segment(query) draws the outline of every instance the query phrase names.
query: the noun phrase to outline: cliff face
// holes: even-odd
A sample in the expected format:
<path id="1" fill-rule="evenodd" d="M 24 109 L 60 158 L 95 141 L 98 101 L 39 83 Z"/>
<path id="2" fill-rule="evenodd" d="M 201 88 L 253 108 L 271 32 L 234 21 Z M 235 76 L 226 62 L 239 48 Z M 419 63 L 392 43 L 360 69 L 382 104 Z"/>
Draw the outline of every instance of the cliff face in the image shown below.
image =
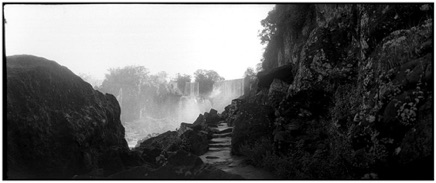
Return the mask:
<path id="1" fill-rule="evenodd" d="M 258 74 L 259 86 L 257 94 L 250 94 L 245 100 L 272 106 L 275 110 L 275 130 L 273 138 L 279 152 L 285 154 L 293 173 L 281 174 L 288 178 L 346 178 L 423 179 L 432 178 L 433 154 L 433 117 L 432 113 L 433 93 L 433 16 L 433 6 L 428 4 L 301 4 L 297 5 L 278 5 L 263 22 L 270 34 L 262 38 L 268 43 L 264 54 L 263 71 Z"/>
<path id="2" fill-rule="evenodd" d="M 61 66 L 55 62 L 33 56 L 20 55 L 7 57 L 6 63 L 7 79 L 6 130 L 5 141 L 7 145 L 6 157 L 7 165 L 7 178 L 70 178 L 75 175 L 88 173 L 98 176 L 106 175 L 123 168 L 130 156 L 128 147 L 124 137 L 124 129 L 120 121 L 120 108 L 115 97 L 109 94 L 103 94 L 95 90 L 88 84 L 65 67 Z"/>

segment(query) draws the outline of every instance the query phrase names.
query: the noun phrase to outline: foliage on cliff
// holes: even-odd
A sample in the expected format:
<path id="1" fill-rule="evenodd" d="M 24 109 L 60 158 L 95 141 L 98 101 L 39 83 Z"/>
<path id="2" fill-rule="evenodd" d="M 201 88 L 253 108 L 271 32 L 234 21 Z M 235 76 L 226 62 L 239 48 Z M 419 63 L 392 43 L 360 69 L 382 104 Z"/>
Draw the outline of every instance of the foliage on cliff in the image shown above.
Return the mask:
<path id="1" fill-rule="evenodd" d="M 213 85 L 215 82 L 224 80 L 224 78 L 219 75 L 216 71 L 210 70 L 198 69 L 194 74 L 195 82 L 198 82 L 199 84 L 199 92 L 201 96 L 205 97 L 209 96 L 213 89 Z"/>
<path id="2" fill-rule="evenodd" d="M 433 43 L 433 4 L 297 4 L 295 5 L 278 5 L 262 23 L 265 28 L 261 35 L 262 41 L 268 44 L 264 54 L 263 71 L 258 73 L 259 85 L 257 93 L 247 96 L 246 100 L 272 106 L 275 110 L 275 130 L 269 139 L 274 145 L 274 151 L 263 149 L 265 139 L 242 146 L 246 155 L 263 154 L 252 160 L 258 164 L 271 169 L 284 178 L 303 179 L 433 179 L 433 116 L 432 112 L 433 92 Z"/>

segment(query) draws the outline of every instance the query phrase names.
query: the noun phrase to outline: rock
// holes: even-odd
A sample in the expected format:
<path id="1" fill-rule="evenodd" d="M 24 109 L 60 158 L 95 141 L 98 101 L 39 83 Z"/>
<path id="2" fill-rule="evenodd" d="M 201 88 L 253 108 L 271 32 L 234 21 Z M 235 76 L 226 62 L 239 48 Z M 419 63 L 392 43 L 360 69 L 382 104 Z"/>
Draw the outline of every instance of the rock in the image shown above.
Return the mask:
<path id="1" fill-rule="evenodd" d="M 211 109 L 209 113 L 204 113 L 205 123 L 208 125 L 215 125 L 220 121 L 223 119 L 220 117 L 215 109 Z"/>
<path id="2" fill-rule="evenodd" d="M 262 66 L 263 71 L 258 73 L 258 88 L 255 95 L 247 95 L 244 99 L 250 103 L 263 104 L 276 108 L 276 114 L 272 119 L 282 135 L 278 135 L 276 140 L 286 147 L 277 152 L 286 163 L 277 166 L 276 170 L 289 179 L 358 179 L 362 178 L 397 179 L 433 179 L 432 164 L 424 162 L 433 162 L 431 150 L 433 141 L 432 121 L 429 117 L 427 102 L 433 102 L 432 58 L 433 52 L 433 16 L 428 11 L 432 6 L 425 4 L 392 5 L 380 4 L 305 4 L 276 6 L 264 21 L 266 33 L 272 27 L 275 31 L 262 37 L 268 44 L 265 50 Z M 225 110 L 226 121 L 234 122 L 233 140 L 241 134 L 249 134 L 251 139 L 258 139 L 265 135 L 252 132 L 252 125 L 241 125 L 240 121 L 252 121 L 242 118 L 244 111 L 231 105 Z M 253 147 L 252 152 L 261 151 L 261 147 Z M 288 82 L 289 86 L 284 96 L 282 92 Z M 282 172 L 291 166 L 293 171 Z M 232 143 L 232 151 L 237 148 Z"/>
<path id="3" fill-rule="evenodd" d="M 5 160 L 7 170 L 6 179 L 18 179 L 27 178 L 31 179 L 70 178 L 76 175 L 85 174 L 101 168 L 104 174 L 120 170 L 129 165 L 122 161 L 130 155 L 126 140 L 124 138 L 124 128 L 120 121 L 120 107 L 115 97 L 110 94 L 103 94 L 95 90 L 88 84 L 65 67 L 43 58 L 28 55 L 8 56 L 6 62 L 7 79 L 6 130 L 7 147 Z M 111 159 L 111 163 L 105 163 L 106 159 Z"/>
<path id="4" fill-rule="evenodd" d="M 275 68 L 268 72 L 262 71 L 257 74 L 258 81 L 258 86 L 262 88 L 263 87 L 269 88 L 274 79 L 277 79 L 291 83 L 293 80 L 293 76 L 292 69 L 291 65 L 286 65 L 279 67 Z"/>
<path id="5" fill-rule="evenodd" d="M 217 110 L 213 109 L 210 109 L 209 114 L 213 116 L 217 116 L 218 114 Z"/>
<path id="6" fill-rule="evenodd" d="M 196 125 L 203 125 L 204 123 L 204 119 L 205 121 L 203 114 L 200 114 L 197 118 L 193 124 Z"/>
<path id="7" fill-rule="evenodd" d="M 233 126 L 233 122 L 235 119 L 236 115 L 235 115 L 238 110 L 239 106 L 246 102 L 245 100 L 241 99 L 234 99 L 230 105 L 225 107 L 225 111 L 223 112 L 225 115 L 225 119 L 228 125 L 229 126 Z"/>
<path id="8" fill-rule="evenodd" d="M 286 96 L 289 85 L 289 84 L 286 83 L 278 79 L 274 79 L 270 86 L 268 94 L 269 101 L 271 102 L 272 106 L 276 108 L 284 98 Z"/>
<path id="9" fill-rule="evenodd" d="M 245 103 L 238 107 L 238 113 L 235 118 L 234 123 L 232 138 L 231 150 L 232 154 L 239 154 L 239 148 L 242 144 L 253 143 L 255 140 L 265 136 L 265 137 L 272 136 L 272 125 L 274 113 L 272 107 L 259 105 L 249 103 Z"/>
<path id="10" fill-rule="evenodd" d="M 207 152 L 209 147 L 208 143 L 209 139 L 208 134 L 207 132 L 202 131 L 186 130 L 180 137 L 182 140 L 182 148 L 198 156 L 203 154 Z"/>
<path id="11" fill-rule="evenodd" d="M 156 157 L 157 157 L 161 154 L 162 150 L 162 149 L 154 147 L 150 147 L 148 148 L 144 148 L 142 153 L 141 156 L 144 160 L 145 161 L 152 164 L 156 164 L 157 163 L 156 161 Z"/>
<path id="12" fill-rule="evenodd" d="M 140 153 L 142 158 L 147 162 L 151 164 L 156 164 L 156 157 L 157 157 L 163 152 L 170 151 L 174 151 L 178 150 L 181 143 L 181 139 L 179 137 L 178 132 L 174 131 L 168 131 L 155 137 L 153 137 L 142 142 L 139 146 L 134 148 L 133 151 Z"/>
<path id="13" fill-rule="evenodd" d="M 203 163 L 201 159 L 197 156 L 188 152 L 183 150 L 179 150 L 173 155 L 169 157 L 168 158 L 168 163 L 169 165 L 180 166 L 196 167 L 202 165 Z"/>

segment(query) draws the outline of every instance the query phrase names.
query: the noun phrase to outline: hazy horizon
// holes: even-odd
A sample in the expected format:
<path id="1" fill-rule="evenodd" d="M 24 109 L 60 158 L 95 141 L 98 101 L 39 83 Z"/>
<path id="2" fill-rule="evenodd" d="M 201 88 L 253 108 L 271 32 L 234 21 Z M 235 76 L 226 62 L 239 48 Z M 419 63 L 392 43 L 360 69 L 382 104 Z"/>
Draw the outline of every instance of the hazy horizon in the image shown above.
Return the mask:
<path id="1" fill-rule="evenodd" d="M 102 81 L 109 68 L 116 68 L 131 65 L 140 65 L 146 67 L 153 74 L 163 71 L 167 72 L 169 77 L 173 77 L 177 73 L 192 75 L 198 69 L 214 70 L 226 79 L 234 79 L 241 78 L 248 67 L 255 68 L 262 57 L 264 45 L 261 45 L 257 32 L 262 28 L 260 21 L 266 17 L 274 5 L 237 5 L 215 4 L 200 5 L 192 4 L 138 4 L 134 5 L 126 4 L 108 5 L 6 5 L 4 9 L 6 22 L 5 31 L 6 55 L 29 54 L 55 61 L 67 67 L 76 74 L 85 74 Z"/>

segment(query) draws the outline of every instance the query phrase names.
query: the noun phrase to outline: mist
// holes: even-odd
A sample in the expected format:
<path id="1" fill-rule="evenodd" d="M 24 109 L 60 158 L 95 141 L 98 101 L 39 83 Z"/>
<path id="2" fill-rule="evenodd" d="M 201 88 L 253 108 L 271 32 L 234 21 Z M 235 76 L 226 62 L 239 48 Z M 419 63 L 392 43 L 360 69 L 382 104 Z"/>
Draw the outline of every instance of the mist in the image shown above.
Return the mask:
<path id="1" fill-rule="evenodd" d="M 194 82 L 184 82 L 184 80 L 175 78 L 169 80 L 166 72 L 160 72 L 156 74 L 150 74 L 148 70 L 142 66 L 127 66 L 123 68 L 112 69 L 100 86 L 93 86 L 97 89 L 104 93 L 109 93 L 114 95 L 118 101 L 121 109 L 121 120 L 126 132 L 126 137 L 129 147 L 135 147 L 138 141 L 150 138 L 159 134 L 179 128 L 181 123 L 193 123 L 199 115 L 214 109 L 220 112 L 224 111 L 225 106 L 229 105 L 233 99 L 240 97 L 244 94 L 244 79 L 224 80 L 215 71 L 206 71 L 213 74 L 216 80 L 212 83 L 208 82 Z M 93 81 L 92 78 L 82 76 L 84 80 L 88 80 Z M 211 91 L 206 92 L 209 83 Z M 203 77 L 208 73 L 201 73 Z M 202 92 L 199 91 L 202 87 Z"/>

